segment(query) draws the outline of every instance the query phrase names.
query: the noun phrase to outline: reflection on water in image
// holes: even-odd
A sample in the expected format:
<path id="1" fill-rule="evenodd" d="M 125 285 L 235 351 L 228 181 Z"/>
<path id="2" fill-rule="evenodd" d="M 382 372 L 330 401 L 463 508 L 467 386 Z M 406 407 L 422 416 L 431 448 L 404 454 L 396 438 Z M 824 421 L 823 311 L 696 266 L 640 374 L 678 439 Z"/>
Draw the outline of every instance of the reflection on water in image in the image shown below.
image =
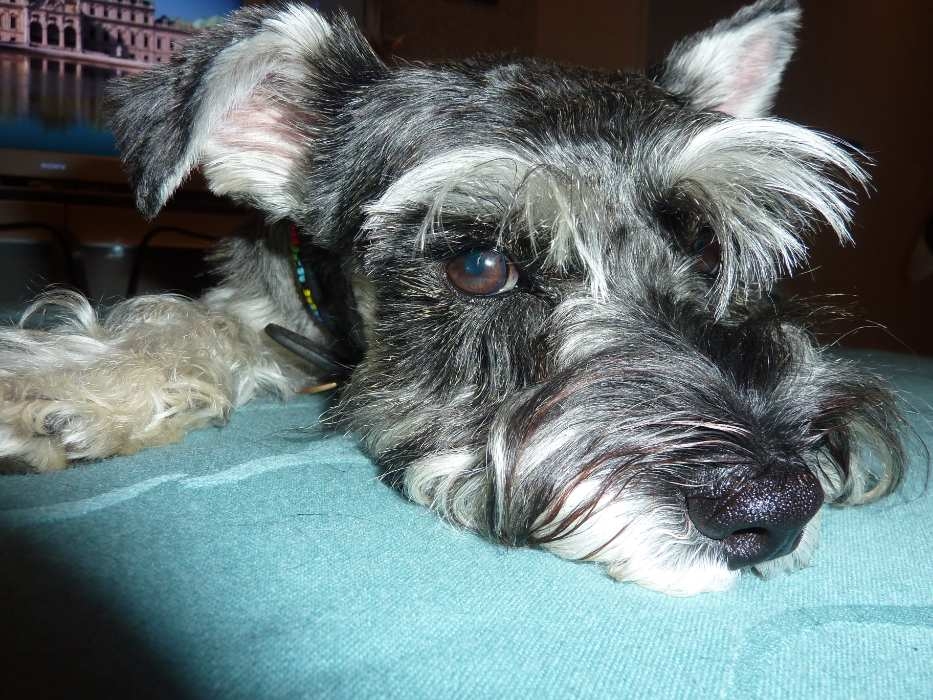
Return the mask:
<path id="1" fill-rule="evenodd" d="M 113 138 L 106 129 L 104 109 L 104 86 L 108 80 L 122 72 L 115 69 L 45 57 L 0 53 L 0 148 L 18 148 L 65 151 L 104 155 L 114 155 Z"/>

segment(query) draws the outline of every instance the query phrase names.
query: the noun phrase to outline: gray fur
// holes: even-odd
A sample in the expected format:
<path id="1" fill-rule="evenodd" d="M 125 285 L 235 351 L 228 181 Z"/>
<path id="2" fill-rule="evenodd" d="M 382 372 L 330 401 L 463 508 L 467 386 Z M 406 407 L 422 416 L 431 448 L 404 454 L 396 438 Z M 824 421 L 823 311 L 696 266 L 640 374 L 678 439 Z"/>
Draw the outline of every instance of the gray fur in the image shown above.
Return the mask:
<path id="1" fill-rule="evenodd" d="M 818 519 L 794 498 L 853 504 L 878 499 L 898 485 L 904 461 L 896 401 L 878 378 L 819 349 L 798 312 L 778 300 L 773 284 L 805 263 L 807 236 L 823 225 L 847 242 L 854 190 L 867 180 L 855 157 L 830 137 L 765 115 L 791 52 L 799 11 L 794 3 L 763 0 L 675 48 L 657 81 L 638 74 L 606 74 L 530 60 L 479 59 L 452 65 L 386 67 L 345 17 L 326 26 L 314 12 L 298 6 L 247 8 L 182 51 L 173 64 L 116 84 L 114 126 L 143 212 L 153 216 L 187 172 L 200 163 L 212 187 L 260 207 L 274 224 L 266 235 L 228 243 L 217 259 L 224 282 L 200 302 L 179 303 L 176 326 L 202 316 L 223 324 L 223 350 L 209 355 L 224 378 L 206 389 L 224 406 L 183 426 L 218 418 L 262 388 L 295 389 L 300 362 L 269 345 L 261 330 L 270 321 L 323 341 L 301 306 L 284 239 L 287 221 L 294 221 L 328 285 L 327 306 L 339 331 L 362 349 L 328 419 L 356 434 L 392 484 L 450 521 L 510 546 L 541 546 L 567 558 L 601 561 L 613 576 L 679 595 L 726 588 L 750 565 L 766 572 L 806 565 L 818 538 Z M 191 354 L 144 363 L 132 344 L 158 341 L 167 331 L 136 301 L 118 313 L 132 324 L 130 336 L 99 330 L 88 309 L 74 301 L 75 314 L 89 318 L 47 334 L 6 331 L 0 450 L 40 468 L 130 450 L 179 436 L 171 425 L 158 440 L 94 441 L 95 449 L 76 450 L 68 408 L 82 403 L 79 374 L 108 361 L 163 377 L 190 362 Z M 514 289 L 490 297 L 458 291 L 448 266 L 472 249 L 502 252 L 521 273 Z M 780 547 L 756 549 L 774 522 L 715 536 L 728 510 L 742 512 L 764 484 L 773 485 L 774 510 L 803 522 Z M 16 415 L 28 405 L 43 415 L 64 416 L 42 424 L 42 448 L 30 444 Z M 53 371 L 72 377 L 77 397 L 57 396 L 54 387 L 38 387 L 38 373 Z M 82 424 L 83 436 L 116 434 L 106 410 Z M 67 339 L 69 353 L 48 351 L 37 364 L 20 355 Z M 121 416 L 122 425 L 158 425 L 151 415 Z M 751 50 L 755 70 L 729 82 Z"/>

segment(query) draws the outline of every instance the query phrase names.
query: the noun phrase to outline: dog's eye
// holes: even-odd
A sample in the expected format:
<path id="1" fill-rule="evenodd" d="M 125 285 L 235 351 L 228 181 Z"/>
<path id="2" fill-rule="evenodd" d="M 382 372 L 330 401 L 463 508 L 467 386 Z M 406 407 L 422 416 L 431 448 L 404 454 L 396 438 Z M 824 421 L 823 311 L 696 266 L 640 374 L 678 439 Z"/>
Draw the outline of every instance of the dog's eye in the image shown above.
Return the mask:
<path id="1" fill-rule="evenodd" d="M 721 263 L 721 249 L 718 241 L 712 229 L 707 225 L 705 225 L 694 240 L 691 253 L 696 257 L 698 266 L 702 272 L 713 274 L 717 272 Z"/>
<path id="2" fill-rule="evenodd" d="M 476 296 L 490 296 L 503 293 L 513 289 L 518 279 L 518 269 L 505 255 L 493 250 L 483 249 L 473 249 L 449 261 L 446 266 L 447 277 L 456 288 L 468 294 Z"/>
<path id="3" fill-rule="evenodd" d="M 697 262 L 697 266 L 701 272 L 712 274 L 717 272 L 721 262 L 721 249 L 713 228 L 705 221 L 694 213 L 681 215 L 678 228 L 680 245 L 688 255 L 694 256 Z"/>

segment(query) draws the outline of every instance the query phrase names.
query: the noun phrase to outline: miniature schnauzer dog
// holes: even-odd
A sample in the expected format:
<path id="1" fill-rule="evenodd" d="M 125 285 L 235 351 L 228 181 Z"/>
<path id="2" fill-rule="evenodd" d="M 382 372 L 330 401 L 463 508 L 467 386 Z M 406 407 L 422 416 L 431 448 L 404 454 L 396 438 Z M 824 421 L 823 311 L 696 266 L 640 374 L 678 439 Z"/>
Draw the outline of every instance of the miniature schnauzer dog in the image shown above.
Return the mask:
<path id="1" fill-rule="evenodd" d="M 126 300 L 100 319 L 81 296 L 59 292 L 39 299 L 19 326 L 0 333 L 0 455 L 42 471 L 175 441 L 193 428 L 219 422 L 260 392 L 288 393 L 342 374 L 329 414 L 332 422 L 356 435 L 391 484 L 451 522 L 509 546 L 536 546 L 569 559 L 602 562 L 611 576 L 679 596 L 728 588 L 745 569 L 765 574 L 807 565 L 818 539 L 818 512 L 823 504 L 860 504 L 879 498 L 897 486 L 905 462 L 896 400 L 879 378 L 819 348 L 800 313 L 779 303 L 773 285 L 805 263 L 807 234 L 823 226 L 847 243 L 854 191 L 868 179 L 851 150 L 828 136 L 767 115 L 791 54 L 800 13 L 793 0 L 761 0 L 677 46 L 650 75 L 600 72 L 534 60 L 484 58 L 441 65 L 384 65 L 346 16 L 329 21 L 302 4 L 248 8 L 186 44 L 171 63 L 115 83 L 113 127 L 142 213 L 152 218 L 192 170 L 199 166 L 213 191 L 252 205 L 265 215 L 263 228 L 223 243 L 214 258 L 221 282 L 198 301 L 163 294 Z M 38 327 L 29 319 L 55 307 L 57 322 Z"/>

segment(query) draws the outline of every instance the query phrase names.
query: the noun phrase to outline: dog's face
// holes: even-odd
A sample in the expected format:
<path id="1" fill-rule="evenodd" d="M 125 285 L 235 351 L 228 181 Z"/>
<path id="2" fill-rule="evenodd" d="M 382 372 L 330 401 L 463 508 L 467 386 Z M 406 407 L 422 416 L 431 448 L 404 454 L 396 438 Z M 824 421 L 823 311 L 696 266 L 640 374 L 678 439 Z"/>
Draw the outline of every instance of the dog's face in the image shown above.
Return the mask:
<path id="1" fill-rule="evenodd" d="M 790 53 L 799 13 L 794 3 L 764 0 L 676 47 L 656 76 L 609 75 L 528 61 L 477 61 L 448 66 L 383 67 L 348 22 L 329 24 L 305 8 L 247 11 L 183 52 L 173 65 L 119 85 L 116 129 L 144 211 L 153 214 L 192 167 L 201 164 L 213 188 L 258 205 L 273 219 L 292 219 L 319 245 L 343 255 L 368 346 L 334 410 L 359 435 L 393 483 L 450 519 L 507 544 L 537 544 L 568 558 L 602 560 L 614 576 L 678 594 L 726 587 L 743 567 L 792 568 L 806 563 L 816 539 L 814 516 L 824 501 L 861 502 L 885 493 L 897 482 L 902 460 L 892 399 L 880 384 L 848 363 L 825 356 L 771 296 L 773 283 L 805 262 L 805 234 L 822 224 L 847 241 L 851 196 L 844 182 L 864 183 L 864 172 L 844 149 L 825 136 L 766 116 Z"/>

